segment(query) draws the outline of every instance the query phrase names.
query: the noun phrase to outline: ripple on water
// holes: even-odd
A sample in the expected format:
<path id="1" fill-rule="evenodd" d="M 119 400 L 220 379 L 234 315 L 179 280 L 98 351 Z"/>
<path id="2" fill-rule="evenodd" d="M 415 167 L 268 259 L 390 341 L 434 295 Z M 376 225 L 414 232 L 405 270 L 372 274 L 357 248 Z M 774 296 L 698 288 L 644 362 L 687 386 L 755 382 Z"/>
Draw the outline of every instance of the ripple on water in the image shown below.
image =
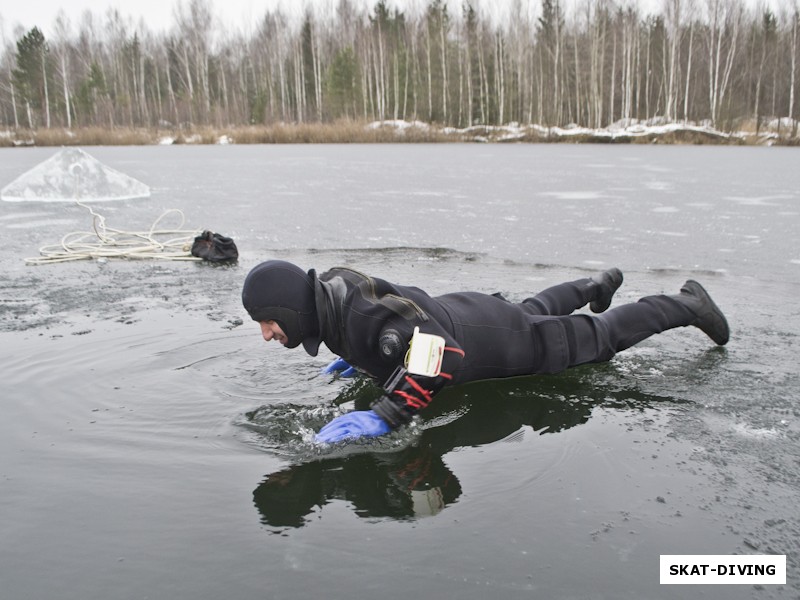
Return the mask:
<path id="1" fill-rule="evenodd" d="M 367 438 L 330 444 L 315 442 L 315 434 L 324 425 L 336 417 L 347 412 L 336 406 L 306 406 L 287 403 L 264 405 L 241 415 L 234 423 L 249 433 L 243 441 L 261 450 L 276 454 L 296 462 L 302 462 L 322 458 L 339 458 L 355 454 L 396 452 L 405 449 L 416 441 L 424 428 L 415 420 L 411 425 L 390 434 L 371 439 Z"/>
<path id="2" fill-rule="evenodd" d="M 211 379 L 235 360 L 236 333 L 207 333 L 216 329 L 214 324 L 190 318 L 177 319 L 168 311 L 148 310 L 148 321 L 134 328 L 117 322 L 103 323 L 92 321 L 51 329 L 49 337 L 32 333 L 27 338 L 18 340 L 14 356 L 10 358 L 7 383 L 12 392 L 4 399 L 14 421 L 7 431 L 29 446 L 32 440 L 54 440 L 61 450 L 107 459 L 112 456 L 149 456 L 155 460 L 167 450 L 178 456 L 220 445 L 221 439 L 230 438 L 231 401 L 214 392 Z"/>

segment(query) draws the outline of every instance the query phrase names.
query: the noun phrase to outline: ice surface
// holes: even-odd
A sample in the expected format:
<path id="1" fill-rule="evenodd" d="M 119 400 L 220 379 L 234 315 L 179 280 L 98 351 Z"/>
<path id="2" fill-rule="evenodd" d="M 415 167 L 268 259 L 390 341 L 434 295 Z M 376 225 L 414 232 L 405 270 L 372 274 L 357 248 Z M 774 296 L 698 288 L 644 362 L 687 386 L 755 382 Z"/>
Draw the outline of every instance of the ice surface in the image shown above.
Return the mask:
<path id="1" fill-rule="evenodd" d="M 553 197 L 562 200 L 572 201 L 583 200 L 597 200 L 603 198 L 604 196 L 601 192 L 593 191 L 557 191 L 553 192 L 543 192 L 539 195 Z"/>
<path id="2" fill-rule="evenodd" d="M 150 196 L 150 190 L 148 186 L 137 180 L 111 168 L 106 166 L 79 148 L 64 148 L 49 159 L 41 163 L 22 175 L 1 190 L 0 197 L 6 201 L 67 201 L 86 200 L 95 201 L 120 200 Z"/>

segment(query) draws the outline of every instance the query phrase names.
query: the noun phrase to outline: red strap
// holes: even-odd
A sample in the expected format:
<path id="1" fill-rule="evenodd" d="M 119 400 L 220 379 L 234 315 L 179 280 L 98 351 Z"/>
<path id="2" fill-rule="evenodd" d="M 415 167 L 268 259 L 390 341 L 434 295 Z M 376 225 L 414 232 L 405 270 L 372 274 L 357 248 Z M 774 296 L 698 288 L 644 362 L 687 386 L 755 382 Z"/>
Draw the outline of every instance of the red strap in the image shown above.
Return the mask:
<path id="1" fill-rule="evenodd" d="M 463 357 L 465 356 L 465 352 L 462 349 L 453 347 L 448 347 L 446 346 L 443 350 L 448 351 L 455 352 L 459 354 Z"/>
<path id="2" fill-rule="evenodd" d="M 432 399 L 431 393 L 420 386 L 415 380 L 408 376 L 406 376 L 405 379 L 419 394 L 421 394 L 426 401 L 426 404 L 430 403 Z"/>
<path id="3" fill-rule="evenodd" d="M 407 405 L 408 405 L 419 410 L 425 408 L 426 405 L 419 399 L 412 395 L 407 393 L 400 390 L 395 390 L 394 393 L 404 399 L 405 399 Z"/>

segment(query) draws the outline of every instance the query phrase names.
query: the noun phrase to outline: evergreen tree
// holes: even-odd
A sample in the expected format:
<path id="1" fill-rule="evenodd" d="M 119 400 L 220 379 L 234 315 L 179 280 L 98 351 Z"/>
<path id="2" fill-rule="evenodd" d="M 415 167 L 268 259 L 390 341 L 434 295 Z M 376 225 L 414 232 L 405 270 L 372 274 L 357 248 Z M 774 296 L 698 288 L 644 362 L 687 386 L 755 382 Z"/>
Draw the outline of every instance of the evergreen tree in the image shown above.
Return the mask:
<path id="1" fill-rule="evenodd" d="M 326 88 L 327 94 L 329 116 L 334 119 L 343 118 L 354 119 L 357 115 L 357 100 L 360 94 L 358 87 L 358 66 L 355 53 L 351 45 L 337 51 L 328 69 Z"/>
<path id="2" fill-rule="evenodd" d="M 38 123 L 35 117 L 34 111 L 44 111 L 46 117 L 45 122 L 49 121 L 49 104 L 47 79 L 48 75 L 47 63 L 49 50 L 44 35 L 38 27 L 34 27 L 17 42 L 16 63 L 17 67 L 13 72 L 14 83 L 21 100 L 25 105 L 27 121 L 30 128 L 34 128 Z"/>

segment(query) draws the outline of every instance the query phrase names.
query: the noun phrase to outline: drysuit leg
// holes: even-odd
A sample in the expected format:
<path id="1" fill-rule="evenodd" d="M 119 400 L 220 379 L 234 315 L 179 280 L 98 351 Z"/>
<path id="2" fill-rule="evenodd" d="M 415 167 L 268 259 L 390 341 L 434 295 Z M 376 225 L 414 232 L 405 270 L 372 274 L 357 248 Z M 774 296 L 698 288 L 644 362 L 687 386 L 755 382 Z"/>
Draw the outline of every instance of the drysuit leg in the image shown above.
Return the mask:
<path id="1" fill-rule="evenodd" d="M 673 297 L 660 295 L 645 297 L 634 303 L 623 305 L 596 316 L 584 314 L 537 320 L 533 325 L 536 353 L 536 373 L 555 373 L 580 364 L 610 360 L 616 353 L 632 346 L 655 334 L 677 327 L 691 325 L 696 318 L 695 313 Z"/>
<path id="2" fill-rule="evenodd" d="M 591 362 L 610 360 L 616 353 L 635 345 L 651 336 L 673 328 L 691 325 L 696 318 L 695 313 L 673 297 L 661 295 L 643 297 L 637 302 L 623 305 L 596 316 L 583 315 L 574 319 L 566 328 L 573 328 L 574 344 L 570 353 L 570 366 Z"/>
<path id="3" fill-rule="evenodd" d="M 546 316 L 557 316 L 568 315 L 592 301 L 595 297 L 597 284 L 591 278 L 584 278 L 574 281 L 560 284 L 550 287 L 523 301 L 520 305 L 528 314 Z"/>
<path id="4" fill-rule="evenodd" d="M 621 306 L 597 317 L 602 322 L 606 325 L 608 333 L 608 348 L 617 352 L 633 346 L 654 334 L 660 333 L 669 329 L 691 325 L 696 320 L 696 314 L 683 303 L 670 296 L 662 295 L 643 297 L 638 302 Z"/>

